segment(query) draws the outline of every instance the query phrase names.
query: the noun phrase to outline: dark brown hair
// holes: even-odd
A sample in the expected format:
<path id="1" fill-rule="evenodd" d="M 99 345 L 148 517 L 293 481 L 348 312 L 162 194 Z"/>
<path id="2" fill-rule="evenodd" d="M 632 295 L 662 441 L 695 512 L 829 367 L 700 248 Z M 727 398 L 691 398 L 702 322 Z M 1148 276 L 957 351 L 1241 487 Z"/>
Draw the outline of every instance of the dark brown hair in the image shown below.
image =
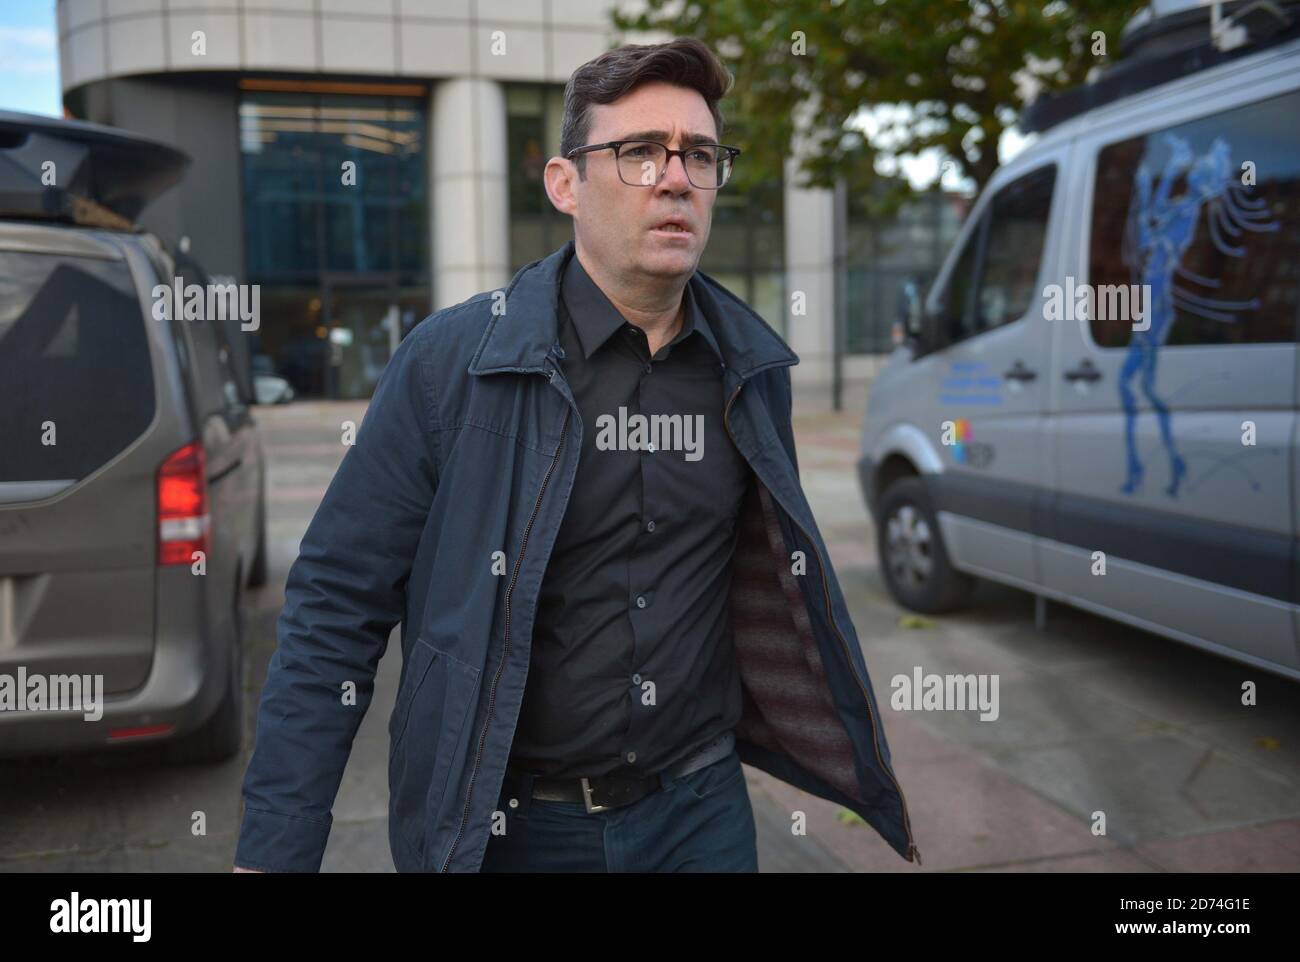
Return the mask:
<path id="1" fill-rule="evenodd" d="M 708 46 L 696 38 L 678 38 L 666 43 L 643 45 L 629 44 L 608 51 L 574 70 L 565 88 L 560 150 L 562 157 L 576 147 L 584 146 L 591 128 L 591 105 L 612 103 L 642 84 L 654 81 L 662 81 L 695 90 L 703 96 L 713 116 L 719 140 L 723 132 L 723 119 L 717 103 L 728 90 L 734 78 Z M 585 153 L 573 158 L 581 178 L 585 178 Z"/>

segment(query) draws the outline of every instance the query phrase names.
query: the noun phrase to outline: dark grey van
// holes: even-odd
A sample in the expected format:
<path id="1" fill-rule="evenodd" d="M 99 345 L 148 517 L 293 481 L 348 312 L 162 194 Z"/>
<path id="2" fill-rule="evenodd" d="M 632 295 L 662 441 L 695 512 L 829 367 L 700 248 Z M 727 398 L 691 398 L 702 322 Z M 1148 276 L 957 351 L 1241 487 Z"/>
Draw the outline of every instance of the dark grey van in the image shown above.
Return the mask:
<path id="1" fill-rule="evenodd" d="M 101 126 L 0 112 L 0 757 L 162 742 L 175 760 L 216 761 L 238 752 L 242 739 L 241 601 L 244 589 L 266 581 L 265 461 L 251 410 L 251 380 L 234 360 L 227 324 L 211 319 L 156 319 L 152 290 L 176 278 L 206 286 L 202 270 L 132 223 L 145 203 L 177 180 L 189 159 L 171 148 Z M 96 685 L 102 695 L 94 712 L 71 709 L 53 693 L 71 691 L 75 681 L 84 682 L 83 705 Z"/>

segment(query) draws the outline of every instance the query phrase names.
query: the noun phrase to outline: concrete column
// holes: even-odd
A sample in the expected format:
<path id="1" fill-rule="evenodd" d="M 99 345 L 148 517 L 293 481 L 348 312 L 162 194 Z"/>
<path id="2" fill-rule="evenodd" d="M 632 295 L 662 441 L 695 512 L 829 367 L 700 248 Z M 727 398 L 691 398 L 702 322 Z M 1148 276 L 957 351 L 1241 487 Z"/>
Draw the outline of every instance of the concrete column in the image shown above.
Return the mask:
<path id="1" fill-rule="evenodd" d="M 788 316 L 787 341 L 802 361 L 791 370 L 792 385 L 797 398 L 804 404 L 816 407 L 831 404 L 832 392 L 836 282 L 834 264 L 835 198 L 832 189 L 806 187 L 804 175 L 798 173 L 798 159 L 818 150 L 819 146 L 806 132 L 817 108 L 816 94 L 796 107 L 791 155 L 785 166 L 784 193 L 785 225 L 785 251 L 789 301 L 786 306 Z M 803 292 L 803 314 L 795 314 L 794 292 Z"/>
<path id="2" fill-rule="evenodd" d="M 430 114 L 430 140 L 432 147 L 430 195 L 433 301 L 435 310 L 460 303 L 479 292 L 499 288 L 509 281 L 509 242 L 505 91 L 498 81 L 470 78 L 445 79 L 435 87 Z"/>
<path id="3" fill-rule="evenodd" d="M 784 197 L 785 221 L 785 253 L 788 288 L 786 309 L 788 313 L 787 342 L 800 357 L 800 363 L 791 369 L 792 383 L 797 395 L 807 401 L 830 403 L 834 341 L 835 280 L 834 265 L 834 193 L 832 189 L 808 188 L 798 182 L 798 161 L 792 158 L 786 162 Z M 805 314 L 792 313 L 796 292 L 803 292 Z"/>

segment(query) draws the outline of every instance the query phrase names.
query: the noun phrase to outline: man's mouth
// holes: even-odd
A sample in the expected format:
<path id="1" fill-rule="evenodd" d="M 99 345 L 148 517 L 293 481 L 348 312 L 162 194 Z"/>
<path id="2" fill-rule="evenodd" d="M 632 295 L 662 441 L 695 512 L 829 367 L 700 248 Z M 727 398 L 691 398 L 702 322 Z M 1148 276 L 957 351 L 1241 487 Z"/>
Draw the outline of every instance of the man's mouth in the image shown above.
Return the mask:
<path id="1" fill-rule="evenodd" d="M 675 219 L 669 219 L 652 228 L 653 230 L 671 233 L 676 233 L 689 234 L 691 232 L 683 220 Z"/>

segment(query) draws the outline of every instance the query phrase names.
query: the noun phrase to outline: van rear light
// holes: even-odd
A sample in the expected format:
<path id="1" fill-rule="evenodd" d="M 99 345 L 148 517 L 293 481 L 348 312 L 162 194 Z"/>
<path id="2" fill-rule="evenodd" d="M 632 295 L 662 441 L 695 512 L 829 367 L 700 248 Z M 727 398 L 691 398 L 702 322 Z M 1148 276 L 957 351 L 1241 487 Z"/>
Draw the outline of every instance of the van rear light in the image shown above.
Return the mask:
<path id="1" fill-rule="evenodd" d="M 175 726 L 171 724 L 162 724 L 157 725 L 115 729 L 109 731 L 107 739 L 111 742 L 117 742 L 140 738 L 147 738 L 170 734 L 175 731 Z"/>
<path id="2" fill-rule="evenodd" d="M 158 565 L 190 565 L 193 561 L 193 551 L 208 553 L 210 520 L 206 476 L 206 454 L 201 442 L 195 441 L 180 448 L 165 459 L 157 473 Z"/>

